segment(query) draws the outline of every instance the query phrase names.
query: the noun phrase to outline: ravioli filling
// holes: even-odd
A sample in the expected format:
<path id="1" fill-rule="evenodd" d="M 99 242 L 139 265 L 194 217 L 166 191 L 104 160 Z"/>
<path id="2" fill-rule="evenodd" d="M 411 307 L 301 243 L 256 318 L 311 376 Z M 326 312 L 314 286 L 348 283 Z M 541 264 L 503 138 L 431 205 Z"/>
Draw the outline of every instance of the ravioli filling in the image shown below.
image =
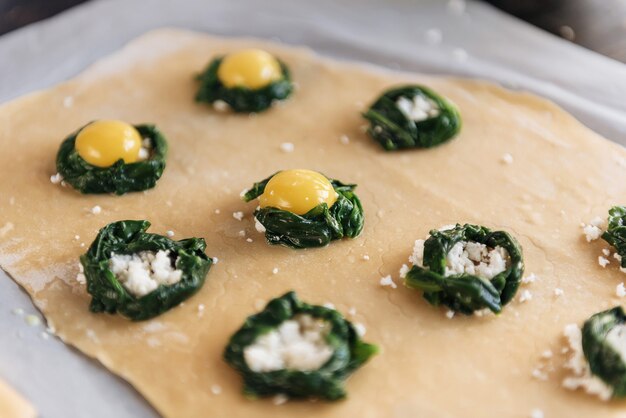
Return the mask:
<path id="1" fill-rule="evenodd" d="M 396 102 L 396 105 L 401 112 L 409 119 L 413 121 L 418 122 L 437 117 L 440 113 L 440 108 L 432 99 L 418 94 L 411 99 L 403 96 L 399 97 Z"/>
<path id="2" fill-rule="evenodd" d="M 331 326 L 325 321 L 306 314 L 298 314 L 291 319 L 284 321 L 276 328 L 256 338 L 254 342 L 244 349 L 244 359 L 249 368 L 255 372 L 268 372 L 280 370 L 312 371 L 321 368 L 331 357 L 334 351 L 328 344 L 326 340 Z"/>
<path id="3" fill-rule="evenodd" d="M 446 256 L 446 263 L 444 276 L 448 276 L 462 274 L 470 274 L 485 279 L 490 280 L 497 275 L 505 271 L 509 266 L 511 262 L 510 257 L 507 250 L 501 246 L 497 246 L 493 248 L 481 243 L 470 241 L 459 241 L 450 250 Z M 417 266 L 424 268 L 423 259 L 425 240 L 420 239 L 415 241 L 413 253 L 409 258 L 410 262 Z"/>
<path id="4" fill-rule="evenodd" d="M 602 400 L 609 400 L 614 390 L 601 379 L 591 373 L 590 367 L 584 355 L 582 344 L 582 333 L 580 327 L 576 324 L 569 324 L 564 329 L 563 333 L 568 342 L 572 354 L 568 361 L 565 363 L 564 367 L 572 372 L 572 376 L 566 377 L 562 382 L 562 386 L 568 389 L 573 390 L 580 388 L 589 394 L 597 396 Z M 626 333 L 624 331 L 624 326 L 612 328 L 607 335 L 607 340 L 612 346 L 618 350 L 623 359 Z M 617 332 L 615 328 L 620 328 Z"/>
<path id="5" fill-rule="evenodd" d="M 175 268 L 176 260 L 172 260 L 169 250 L 158 250 L 157 252 L 145 251 L 133 254 L 112 254 L 109 260 L 109 268 L 126 290 L 136 297 L 141 297 L 146 295 L 157 289 L 161 285 L 169 286 L 179 282 L 182 278 L 183 271 Z"/>

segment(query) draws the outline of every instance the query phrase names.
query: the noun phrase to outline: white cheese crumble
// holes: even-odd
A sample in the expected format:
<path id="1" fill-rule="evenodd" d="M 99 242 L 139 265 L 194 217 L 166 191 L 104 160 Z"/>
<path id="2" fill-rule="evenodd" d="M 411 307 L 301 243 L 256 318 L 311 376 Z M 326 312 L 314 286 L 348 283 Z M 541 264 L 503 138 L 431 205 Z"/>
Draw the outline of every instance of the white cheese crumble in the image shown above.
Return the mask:
<path id="1" fill-rule="evenodd" d="M 419 94 L 410 99 L 403 96 L 397 98 L 396 105 L 401 112 L 409 119 L 416 122 L 424 121 L 425 120 L 436 117 L 440 114 L 440 110 L 437 104 L 431 99 Z"/>
<path id="2" fill-rule="evenodd" d="M 333 303 L 329 302 L 324 302 L 322 306 L 328 309 L 335 309 L 335 305 Z"/>
<path id="3" fill-rule="evenodd" d="M 138 158 L 140 161 L 147 160 L 150 156 L 152 152 L 152 142 L 150 138 L 144 138 L 142 141 L 142 145 L 140 149 L 138 154 Z"/>
<path id="4" fill-rule="evenodd" d="M 364 261 L 368 261 L 370 260 L 370 256 L 366 254 L 362 256 L 362 258 Z"/>
<path id="5" fill-rule="evenodd" d="M 284 142 L 286 143 L 281 143 L 280 146 L 281 151 L 286 152 L 284 153 L 289 153 L 293 152 L 295 148 L 294 144 L 289 142 Z"/>
<path id="6" fill-rule="evenodd" d="M 230 106 L 229 107 L 228 103 L 222 100 L 215 100 L 213 103 L 213 109 L 219 112 L 224 112 L 228 111 Z"/>
<path id="7" fill-rule="evenodd" d="M 624 284 L 623 282 L 619 284 L 618 284 L 616 288 L 616 296 L 617 296 L 621 298 L 625 296 L 626 296 L 626 289 Z"/>
<path id="8" fill-rule="evenodd" d="M 239 221 L 241 221 L 242 220 L 244 216 L 243 212 L 239 211 L 235 211 L 237 212 L 233 212 L 232 217 L 233 215 L 233 218 Z"/>
<path id="9" fill-rule="evenodd" d="M 519 299 L 520 304 L 521 303 L 525 303 L 524 302 L 532 300 L 532 294 L 529 290 L 525 289 L 521 292 Z"/>
<path id="10" fill-rule="evenodd" d="M 266 229 L 256 217 L 254 218 L 255 224 L 255 229 L 260 233 L 265 233 L 266 231 Z"/>
<path id="11" fill-rule="evenodd" d="M 616 325 L 607 333 L 606 337 L 606 341 L 608 345 L 616 351 L 622 360 L 622 361 L 626 361 L 626 325 Z"/>
<path id="12" fill-rule="evenodd" d="M 279 395 L 276 395 L 272 398 L 272 402 L 274 405 L 279 406 L 285 404 L 289 399 L 287 395 L 281 394 L 277 394 Z"/>
<path id="13" fill-rule="evenodd" d="M 563 387 L 572 390 L 581 388 L 589 394 L 598 396 L 602 400 L 609 400 L 612 395 L 612 389 L 598 377 L 591 374 L 588 363 L 584 355 L 582 345 L 582 333 L 577 324 L 570 324 L 565 327 L 563 332 L 568 342 L 572 354 L 569 360 L 565 363 L 564 367 L 572 372 L 573 376 L 566 377 L 562 383 Z"/>
<path id="14" fill-rule="evenodd" d="M 548 379 L 548 375 L 543 371 L 538 368 L 536 368 L 531 372 L 531 376 L 536 379 L 538 380 L 545 381 Z"/>
<path id="15" fill-rule="evenodd" d="M 341 135 L 339 139 L 340 143 L 345 144 L 343 145 L 348 145 L 350 142 L 350 140 L 348 136 L 344 134 L 345 135 Z"/>
<path id="16" fill-rule="evenodd" d="M 80 284 L 85 284 L 86 282 L 86 278 L 84 272 L 84 268 L 81 262 L 78 263 L 79 272 L 76 277 L 76 281 Z"/>
<path id="17" fill-rule="evenodd" d="M 167 236 L 169 237 L 173 237 L 175 234 L 172 230 L 168 230 L 166 233 Z"/>
<path id="18" fill-rule="evenodd" d="M 602 249 L 602 253 L 607 257 L 609 257 L 611 253 L 610 250 L 605 248 L 606 249 Z"/>
<path id="19" fill-rule="evenodd" d="M 534 283 L 537 279 L 538 277 L 533 273 L 529 274 L 529 275 L 522 278 L 522 282 L 523 284 L 527 284 Z"/>
<path id="20" fill-rule="evenodd" d="M 602 231 L 601 227 L 604 223 L 601 217 L 596 216 L 591 220 L 589 224 L 581 223 L 581 227 L 583 228 L 583 233 L 588 243 L 589 242 L 594 241 L 601 237 L 603 231 Z"/>
<path id="21" fill-rule="evenodd" d="M 276 328 L 260 336 L 250 345 L 244 348 L 244 358 L 248 366 L 253 372 L 267 372 L 285 369 L 289 370 L 308 371 L 317 370 L 331 358 L 333 351 L 326 341 L 326 336 L 329 331 L 329 324 L 308 314 L 300 314 L 291 319 L 285 321 Z"/>
<path id="22" fill-rule="evenodd" d="M 351 316 L 355 316 L 357 313 L 357 309 L 355 307 L 351 307 L 350 309 L 349 307 L 348 314 Z"/>
<path id="23" fill-rule="evenodd" d="M 213 384 L 210 389 L 213 395 L 218 395 L 222 393 L 222 389 L 220 385 L 216 384 Z"/>
<path id="24" fill-rule="evenodd" d="M 354 323 L 353 326 L 356 332 L 359 337 L 363 337 L 366 333 L 366 328 L 364 324 L 360 323 Z"/>
<path id="25" fill-rule="evenodd" d="M 563 295 L 564 293 L 564 291 L 560 288 L 555 288 L 554 291 L 554 295 L 557 297 L 559 297 Z"/>
<path id="26" fill-rule="evenodd" d="M 452 319 L 455 315 L 455 312 L 451 310 L 447 310 L 449 311 L 446 311 L 445 315 L 448 319 Z"/>
<path id="27" fill-rule="evenodd" d="M 56 173 L 50 177 L 50 182 L 53 184 L 58 184 L 62 182 L 63 181 L 63 177 L 60 173 Z"/>
<path id="28" fill-rule="evenodd" d="M 388 286 L 392 288 L 392 289 L 396 289 L 397 287 L 396 283 L 393 280 L 390 274 L 386 276 L 381 278 L 379 282 L 381 286 L 385 287 Z"/>
<path id="29" fill-rule="evenodd" d="M 246 242 L 251 243 L 253 242 L 253 239 L 251 238 L 246 238 Z"/>
<path id="30" fill-rule="evenodd" d="M 544 418 L 544 413 L 542 410 L 538 409 L 533 409 L 530 414 L 530 418 Z"/>
<path id="31" fill-rule="evenodd" d="M 455 244 L 446 256 L 446 265 L 444 273 L 446 276 L 465 273 L 475 275 L 489 280 L 507 269 L 510 260 L 508 251 L 502 247 L 498 246 L 491 249 L 482 243 L 461 241 Z M 424 240 L 415 240 L 413 253 L 409 258 L 410 262 L 419 267 L 423 267 Z M 407 270 L 403 269 L 401 273 Z"/>
<path id="32" fill-rule="evenodd" d="M 71 96 L 66 96 L 63 100 L 63 106 L 66 108 L 70 108 L 73 106 L 74 102 L 74 98 Z"/>
<path id="33" fill-rule="evenodd" d="M 109 260 L 109 268 L 124 287 L 133 295 L 139 297 L 146 295 L 155 290 L 159 285 L 172 285 L 180 281 L 182 277 L 182 270 L 175 269 L 169 255 L 169 250 L 160 250 L 156 252 L 145 251 L 130 255 L 120 254 L 113 254 Z"/>
<path id="34" fill-rule="evenodd" d="M 610 262 L 610 260 L 602 256 L 599 256 L 598 259 L 598 263 L 601 267 L 605 268 Z"/>
<path id="35" fill-rule="evenodd" d="M 90 210 L 92 214 L 96 215 L 100 214 L 102 210 L 100 206 L 96 205 Z"/>
<path id="36" fill-rule="evenodd" d="M 217 264 L 219 261 L 218 257 L 213 257 L 212 260 L 213 264 Z"/>
<path id="37" fill-rule="evenodd" d="M 502 155 L 501 160 L 504 163 L 509 165 L 513 163 L 514 161 L 513 157 L 510 153 L 506 153 Z"/>
<path id="38" fill-rule="evenodd" d="M 399 277 L 402 279 L 406 278 L 410 270 L 409 266 L 405 264 L 403 264 L 400 269 L 399 273 Z"/>
<path id="39" fill-rule="evenodd" d="M 543 352 L 542 351 L 541 357 L 545 359 L 549 359 L 553 357 L 553 352 L 549 349 L 548 349 Z"/>

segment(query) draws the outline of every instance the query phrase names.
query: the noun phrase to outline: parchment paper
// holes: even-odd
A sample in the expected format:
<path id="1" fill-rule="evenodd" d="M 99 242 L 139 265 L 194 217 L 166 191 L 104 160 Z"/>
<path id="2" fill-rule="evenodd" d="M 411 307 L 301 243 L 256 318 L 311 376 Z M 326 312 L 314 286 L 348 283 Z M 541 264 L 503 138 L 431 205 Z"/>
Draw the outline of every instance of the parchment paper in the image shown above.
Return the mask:
<path id="1" fill-rule="evenodd" d="M 166 26 L 186 27 L 223 35 L 248 35 L 278 39 L 287 43 L 307 45 L 321 53 L 348 60 L 358 60 L 394 68 L 431 73 L 459 74 L 495 80 L 509 87 L 527 89 L 555 100 L 596 131 L 622 144 L 626 143 L 626 104 L 622 101 L 626 88 L 626 70 L 623 65 L 579 48 L 513 20 L 481 4 L 470 3 L 463 14 L 451 12 L 444 1 L 336 1 L 296 2 L 266 1 L 210 2 L 139 0 L 134 1 L 102 0 L 89 3 L 50 20 L 18 31 L 0 39 L 0 102 L 69 78 L 97 59 L 117 49 L 129 40 L 151 28 Z M 27 314 L 35 311 L 31 303 L 12 281 L 0 274 L 0 374 L 33 402 L 45 417 L 81 417 L 87 410 L 92 417 L 130 417 L 153 416 L 154 412 L 134 392 L 130 387 L 55 339 L 42 337 L 43 326 L 28 327 L 21 316 L 10 313 L 14 308 L 23 307 Z M 10 181 L 10 174 L 0 169 L 0 181 Z M 0 197 L 0 224 L 4 225 L 1 214 L 6 201 Z M 442 34 L 441 44 L 434 42 L 438 31 Z"/>

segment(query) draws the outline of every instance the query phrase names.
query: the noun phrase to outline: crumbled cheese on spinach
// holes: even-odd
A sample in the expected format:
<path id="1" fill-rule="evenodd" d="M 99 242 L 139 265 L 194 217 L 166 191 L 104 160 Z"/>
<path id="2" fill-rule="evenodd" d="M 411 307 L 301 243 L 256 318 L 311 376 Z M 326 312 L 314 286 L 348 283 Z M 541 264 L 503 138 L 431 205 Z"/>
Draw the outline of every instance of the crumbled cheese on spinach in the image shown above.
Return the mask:
<path id="1" fill-rule="evenodd" d="M 233 212 L 233 218 L 239 221 L 241 221 L 242 220 L 244 216 L 243 212 L 239 211 L 235 211 L 237 212 Z"/>
<path id="2" fill-rule="evenodd" d="M 326 337 L 329 331 L 329 325 L 324 321 L 307 314 L 301 314 L 283 322 L 276 328 L 260 336 L 250 345 L 244 348 L 244 358 L 249 368 L 255 372 L 267 372 L 285 369 L 289 370 L 308 371 L 317 370 L 331 358 L 333 351 L 326 341 Z"/>
<path id="3" fill-rule="evenodd" d="M 482 278 L 491 279 L 506 270 L 510 261 L 508 251 L 502 247 L 498 246 L 494 248 L 490 248 L 481 243 L 465 241 L 455 243 L 446 256 L 445 276 L 465 273 L 475 275 Z M 420 239 L 415 241 L 413 253 L 409 258 L 410 262 L 419 267 L 424 267 L 423 263 L 424 245 L 425 240 Z M 401 270 L 401 275 L 407 272 L 404 266 Z"/>
<path id="4" fill-rule="evenodd" d="M 601 267 L 605 268 L 610 262 L 610 260 L 602 256 L 599 256 L 598 259 L 598 263 Z"/>
<path id="5" fill-rule="evenodd" d="M 584 355 L 582 345 L 582 333 L 580 327 L 575 324 L 569 324 L 564 329 L 564 335 L 569 343 L 569 348 L 572 352 L 570 359 L 566 362 L 564 367 L 572 372 L 573 376 L 566 377 L 562 383 L 563 387 L 572 390 L 581 388 L 591 395 L 595 395 L 605 401 L 610 399 L 613 392 L 612 388 L 602 381 L 599 377 L 592 375 L 587 361 Z"/>
<path id="6" fill-rule="evenodd" d="M 395 104 L 401 112 L 409 119 L 416 122 L 424 121 L 425 120 L 436 117 L 440 114 L 440 110 L 437 104 L 431 99 L 425 96 L 419 94 L 410 99 L 403 96 L 399 97 Z"/>
<path id="7" fill-rule="evenodd" d="M 145 251 L 130 255 L 122 254 L 113 254 L 109 260 L 109 268 L 123 286 L 132 294 L 137 297 L 143 296 L 153 291 L 160 285 L 172 285 L 180 281 L 182 277 L 182 271 L 174 267 L 175 263 L 169 258 L 170 251 L 159 250 L 158 252 Z"/>

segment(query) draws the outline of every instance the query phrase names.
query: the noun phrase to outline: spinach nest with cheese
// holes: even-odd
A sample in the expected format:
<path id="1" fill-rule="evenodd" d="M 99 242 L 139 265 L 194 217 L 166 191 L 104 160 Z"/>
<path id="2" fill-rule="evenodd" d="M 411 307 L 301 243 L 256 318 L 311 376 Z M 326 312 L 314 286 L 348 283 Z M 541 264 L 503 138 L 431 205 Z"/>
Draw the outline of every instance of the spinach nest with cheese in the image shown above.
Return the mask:
<path id="1" fill-rule="evenodd" d="M 254 185 L 243 196 L 244 201 L 248 202 L 259 197 L 260 206 L 254 212 L 258 230 L 265 233 L 265 237 L 270 244 L 279 244 L 293 248 L 321 247 L 344 237 L 353 238 L 359 235 L 363 228 L 364 220 L 363 208 L 359 199 L 354 192 L 356 185 L 344 184 L 337 180 L 330 179 L 319 173 L 311 170 L 296 169 L 278 172 Z"/>
<path id="2" fill-rule="evenodd" d="M 61 145 L 56 158 L 57 171 L 65 182 L 69 183 L 76 189 L 85 194 L 112 193 L 119 195 L 135 191 L 141 191 L 152 188 L 163 173 L 168 146 L 165 137 L 154 125 L 131 125 L 121 121 L 111 120 L 98 120 L 86 125 L 67 137 Z"/>
<path id="3" fill-rule="evenodd" d="M 80 259 L 84 272 L 88 293 L 93 297 L 89 308 L 93 312 L 119 313 L 132 320 L 144 320 L 157 316 L 182 302 L 198 291 L 202 286 L 213 261 L 205 254 L 206 244 L 203 238 L 192 238 L 176 241 L 164 236 L 144 232 L 150 227 L 149 221 L 127 220 L 112 223 L 102 228 L 86 253 Z"/>
<path id="4" fill-rule="evenodd" d="M 608 225 L 607 229 L 601 236 L 605 241 L 615 248 L 619 260 L 622 268 L 626 268 L 626 207 L 622 206 L 614 206 L 609 210 Z"/>
<path id="5" fill-rule="evenodd" d="M 410 85 L 390 89 L 380 96 L 362 116 L 370 122 L 367 133 L 388 151 L 412 148 L 429 148 L 443 143 L 454 137 L 461 130 L 461 119 L 460 114 L 456 106 L 427 87 L 416 85 Z"/>
<path id="6" fill-rule="evenodd" d="M 597 396 L 604 400 L 626 397 L 626 315 L 620 306 L 593 315 L 583 324 L 582 329 L 575 323 L 565 326 L 564 334 L 568 341 L 571 349 L 571 357 L 565 365 L 573 374 L 564 379 L 563 386 L 569 389 L 583 388 L 587 392 Z"/>
<path id="7" fill-rule="evenodd" d="M 197 102 L 206 102 L 216 105 L 220 101 L 228 105 L 234 112 L 261 112 L 272 106 L 273 102 L 286 99 L 293 92 L 293 86 L 288 68 L 284 63 L 265 51 L 257 49 L 248 49 L 215 58 L 198 78 L 200 86 L 195 98 Z"/>
<path id="8" fill-rule="evenodd" d="M 462 226 L 458 224 L 431 231 L 427 240 L 416 240 L 413 255 L 408 259 L 413 265 L 410 269 L 406 264 L 400 272 L 407 287 L 424 291 L 423 297 L 434 306 L 443 305 L 454 311 L 469 314 L 486 308 L 495 313 L 501 312 L 503 306 L 510 302 L 516 293 L 520 284 L 524 269 L 522 250 L 516 239 L 505 231 L 494 231 L 482 226 L 467 224 Z"/>
<path id="9" fill-rule="evenodd" d="M 261 397 L 279 394 L 294 398 L 319 398 L 329 400 L 336 400 L 346 397 L 343 381 L 377 352 L 377 347 L 362 341 L 354 325 L 348 321 L 336 310 L 321 306 L 310 305 L 299 300 L 293 291 L 269 302 L 263 311 L 247 318 L 243 325 L 231 338 L 224 352 L 224 360 L 243 377 L 245 394 L 251 397 Z"/>

